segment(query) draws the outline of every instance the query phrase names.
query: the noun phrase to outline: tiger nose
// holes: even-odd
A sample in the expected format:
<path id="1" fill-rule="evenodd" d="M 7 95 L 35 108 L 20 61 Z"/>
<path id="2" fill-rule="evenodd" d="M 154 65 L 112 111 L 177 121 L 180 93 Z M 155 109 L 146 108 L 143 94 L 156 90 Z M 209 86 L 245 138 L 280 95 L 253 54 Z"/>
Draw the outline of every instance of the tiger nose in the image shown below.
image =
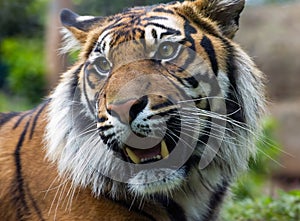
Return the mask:
<path id="1" fill-rule="evenodd" d="M 139 99 L 132 99 L 122 102 L 109 104 L 107 107 L 108 113 L 113 116 L 118 118 L 122 123 L 126 124 L 130 124 L 137 116 L 146 106 L 148 102 L 148 100 L 146 96 L 143 97 Z"/>

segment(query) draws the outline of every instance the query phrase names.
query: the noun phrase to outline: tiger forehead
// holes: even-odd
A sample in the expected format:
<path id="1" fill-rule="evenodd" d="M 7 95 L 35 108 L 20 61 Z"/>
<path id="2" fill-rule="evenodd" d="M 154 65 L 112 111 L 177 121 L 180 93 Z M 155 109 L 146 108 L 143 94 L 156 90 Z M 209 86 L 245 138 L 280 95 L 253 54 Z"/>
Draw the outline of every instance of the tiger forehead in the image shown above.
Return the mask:
<path id="1" fill-rule="evenodd" d="M 134 8 L 121 14 L 116 15 L 110 18 L 108 24 L 102 31 L 99 37 L 96 49 L 102 53 L 107 55 L 109 48 L 115 46 L 125 42 L 143 39 L 147 40 L 152 39 L 159 39 L 167 37 L 179 35 L 183 33 L 180 29 L 183 29 L 184 23 L 183 19 L 176 15 L 176 11 L 172 8 L 167 9 L 167 8 L 158 7 L 149 9 L 150 8 Z"/>

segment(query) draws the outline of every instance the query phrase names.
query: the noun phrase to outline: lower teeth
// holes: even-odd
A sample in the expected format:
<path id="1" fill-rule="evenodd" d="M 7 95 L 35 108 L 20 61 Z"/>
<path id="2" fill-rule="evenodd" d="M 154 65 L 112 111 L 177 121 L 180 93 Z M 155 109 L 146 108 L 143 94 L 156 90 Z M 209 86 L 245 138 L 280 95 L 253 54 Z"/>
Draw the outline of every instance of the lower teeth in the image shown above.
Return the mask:
<path id="1" fill-rule="evenodd" d="M 143 158 L 141 159 L 141 163 L 152 160 L 158 160 L 162 159 L 162 156 L 160 155 L 158 155 L 152 158 Z"/>
<path id="2" fill-rule="evenodd" d="M 141 159 L 135 154 L 133 150 L 132 150 L 128 147 L 125 148 L 126 152 L 128 156 L 131 160 L 132 162 L 136 164 L 143 163 L 149 161 L 155 160 L 159 160 L 167 158 L 169 155 L 169 151 L 167 147 L 166 142 L 163 140 L 162 139 L 160 150 L 161 153 L 157 155 L 150 158 L 141 158 Z"/>

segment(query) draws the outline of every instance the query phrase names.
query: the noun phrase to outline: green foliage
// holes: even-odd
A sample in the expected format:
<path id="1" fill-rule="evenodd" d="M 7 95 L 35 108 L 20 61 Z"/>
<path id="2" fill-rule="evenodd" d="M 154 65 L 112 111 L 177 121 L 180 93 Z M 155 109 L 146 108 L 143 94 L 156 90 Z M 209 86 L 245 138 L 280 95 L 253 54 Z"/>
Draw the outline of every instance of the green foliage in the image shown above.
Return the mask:
<path id="1" fill-rule="evenodd" d="M 8 95 L 0 91 L 0 112 L 11 112 L 11 111 L 15 112 L 28 110 L 32 108 L 33 108 L 34 105 L 29 103 L 24 97 L 18 96 L 6 96 Z"/>
<path id="2" fill-rule="evenodd" d="M 256 159 L 251 160 L 250 165 L 251 171 L 240 178 L 232 188 L 232 197 L 226 201 L 221 216 L 223 221 L 300 221 L 300 191 L 283 192 L 283 191 L 278 192 L 277 197 L 272 197 L 265 194 L 263 192 L 267 185 L 267 180 L 270 174 L 270 171 L 280 151 L 279 145 L 274 136 L 274 132 L 277 127 L 277 122 L 273 119 L 267 119 L 264 123 L 263 131 L 261 136 L 258 140 L 257 145 L 259 151 Z"/>
<path id="3" fill-rule="evenodd" d="M 279 192 L 277 197 L 261 196 L 254 199 L 247 198 L 243 200 L 239 201 L 232 201 L 226 202 L 222 215 L 222 220 L 225 221 L 288 221 L 300 221 L 300 191 L 292 191 L 290 192 Z"/>
<path id="4" fill-rule="evenodd" d="M 15 94 L 23 96 L 28 98 L 30 102 L 37 103 L 43 95 L 44 90 L 45 86 L 44 75 L 44 53 L 42 44 L 42 40 L 38 39 L 11 38 L 8 38 L 1 42 L 0 48 L 2 60 L 2 63 L 6 65 L 8 70 L 7 82 L 9 91 L 13 92 Z"/>
<path id="5" fill-rule="evenodd" d="M 26 36 L 37 36 L 37 35 L 41 36 L 43 28 L 43 23 L 46 7 L 45 7 L 49 0 L 0 0 L 0 26 L 1 30 L 0 35 L 0 41 L 3 37 L 21 35 Z"/>

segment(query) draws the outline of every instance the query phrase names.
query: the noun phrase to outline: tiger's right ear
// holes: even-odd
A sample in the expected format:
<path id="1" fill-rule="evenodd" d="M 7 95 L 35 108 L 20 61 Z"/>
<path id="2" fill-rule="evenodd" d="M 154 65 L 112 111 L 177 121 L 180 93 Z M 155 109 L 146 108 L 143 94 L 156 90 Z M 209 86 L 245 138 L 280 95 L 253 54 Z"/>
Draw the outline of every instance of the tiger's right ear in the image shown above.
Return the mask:
<path id="1" fill-rule="evenodd" d="M 60 18 L 61 22 L 72 34 L 81 44 L 85 44 L 87 36 L 87 32 L 92 29 L 93 26 L 100 21 L 103 20 L 103 17 L 85 16 L 81 16 L 75 13 L 68 9 L 64 9 L 61 11 Z"/>
<path id="2" fill-rule="evenodd" d="M 243 9 L 245 4 L 245 0 L 192 0 L 194 1 L 189 0 L 188 4 L 193 6 L 198 13 L 205 16 L 214 21 L 217 22 L 222 31 L 223 34 L 229 38 L 233 38 L 239 26 L 239 22 L 240 14 Z"/>

